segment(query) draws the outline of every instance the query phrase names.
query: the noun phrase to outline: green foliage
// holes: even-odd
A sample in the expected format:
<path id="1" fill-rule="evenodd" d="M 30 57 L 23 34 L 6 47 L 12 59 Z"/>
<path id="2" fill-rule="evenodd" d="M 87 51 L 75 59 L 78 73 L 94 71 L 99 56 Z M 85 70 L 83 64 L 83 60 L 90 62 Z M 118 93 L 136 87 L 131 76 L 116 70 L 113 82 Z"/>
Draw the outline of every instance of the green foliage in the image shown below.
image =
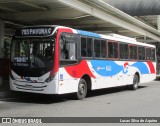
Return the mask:
<path id="1" fill-rule="evenodd" d="M 5 39 L 4 42 L 4 48 L 3 52 L 4 58 L 9 58 L 10 56 L 10 41 L 7 39 Z"/>

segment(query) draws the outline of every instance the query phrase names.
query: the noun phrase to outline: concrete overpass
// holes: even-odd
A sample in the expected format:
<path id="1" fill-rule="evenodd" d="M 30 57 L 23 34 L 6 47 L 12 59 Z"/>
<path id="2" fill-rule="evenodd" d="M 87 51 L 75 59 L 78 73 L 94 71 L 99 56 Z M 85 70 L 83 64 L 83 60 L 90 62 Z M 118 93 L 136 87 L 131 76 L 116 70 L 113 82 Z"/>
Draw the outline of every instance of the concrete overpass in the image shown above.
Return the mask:
<path id="1" fill-rule="evenodd" d="M 106 34 L 107 33 L 117 33 L 126 35 L 132 37 L 137 37 L 143 36 L 148 37 L 154 40 L 159 41 L 159 37 L 160 33 L 157 29 L 157 15 L 147 16 L 143 17 L 139 17 L 140 21 L 135 18 L 128 15 L 108 4 L 106 0 L 49 0 L 22 0 L 0 0 L 0 8 L 1 30 L 2 33 L 4 27 L 3 24 L 5 24 L 5 35 L 12 35 L 14 29 L 20 26 L 32 25 L 49 24 L 55 24 L 68 26 L 81 29 L 88 30 L 92 31 Z"/>
<path id="2" fill-rule="evenodd" d="M 38 25 L 50 25 L 48 24 L 62 25 L 84 30 L 96 32 L 104 34 L 115 33 L 132 37 L 139 39 L 144 42 L 160 42 L 160 33 L 158 29 L 160 23 L 158 15 L 140 16 L 131 16 L 110 5 L 107 0 L 1 0 L 0 3 L 0 58 L 3 58 L 4 54 L 4 38 L 10 38 L 13 34 L 16 28 L 23 26 Z M 3 67 L 2 65 L 1 63 L 1 67 Z"/>

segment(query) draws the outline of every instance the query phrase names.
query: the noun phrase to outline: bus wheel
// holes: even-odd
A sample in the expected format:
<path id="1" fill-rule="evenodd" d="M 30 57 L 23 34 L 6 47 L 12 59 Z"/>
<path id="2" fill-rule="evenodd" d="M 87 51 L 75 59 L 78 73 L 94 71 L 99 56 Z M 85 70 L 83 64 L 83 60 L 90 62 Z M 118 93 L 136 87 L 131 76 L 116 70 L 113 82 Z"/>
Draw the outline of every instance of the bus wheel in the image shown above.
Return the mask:
<path id="1" fill-rule="evenodd" d="M 87 94 L 87 84 L 85 80 L 84 79 L 80 79 L 78 86 L 77 99 L 80 100 L 85 98 Z"/>
<path id="2" fill-rule="evenodd" d="M 133 85 L 132 83 L 131 89 L 134 90 L 138 89 L 138 87 L 139 79 L 137 75 L 135 73 L 133 80 Z"/>

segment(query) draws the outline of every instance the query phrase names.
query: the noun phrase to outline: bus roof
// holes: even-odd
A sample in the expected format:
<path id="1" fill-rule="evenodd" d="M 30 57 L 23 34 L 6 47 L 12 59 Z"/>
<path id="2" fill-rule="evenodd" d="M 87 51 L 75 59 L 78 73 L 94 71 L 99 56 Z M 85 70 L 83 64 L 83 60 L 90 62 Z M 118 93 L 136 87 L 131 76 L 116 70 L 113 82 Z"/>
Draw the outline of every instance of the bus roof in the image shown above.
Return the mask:
<path id="1" fill-rule="evenodd" d="M 82 35 L 91 37 L 105 39 L 114 41 L 118 41 L 131 44 L 146 46 L 154 48 L 156 47 L 153 45 L 140 42 L 137 42 L 136 39 L 120 35 L 116 34 L 109 34 L 105 35 L 92 32 L 81 30 L 74 29 L 69 27 L 54 25 L 38 25 L 40 26 L 35 26 L 23 27 L 20 29 L 24 28 L 22 29 L 27 28 L 36 28 L 40 27 L 38 28 L 46 27 L 50 27 L 54 28 L 54 32 L 56 29 L 63 28 L 67 28 L 73 31 L 73 33 Z M 53 33 L 53 30 L 52 31 Z"/>
<path id="2" fill-rule="evenodd" d="M 81 30 L 74 29 L 69 27 L 65 27 L 63 28 L 67 28 L 71 29 L 75 33 L 86 36 L 92 37 L 105 39 L 109 40 L 118 41 L 126 43 L 144 46 L 149 47 L 155 48 L 155 47 L 154 45 L 145 43 L 139 42 L 134 38 L 131 38 L 129 37 L 116 34 L 111 34 L 105 35 L 92 32 Z M 64 27 L 63 26 L 58 26 L 56 27 L 62 28 Z"/>
<path id="3" fill-rule="evenodd" d="M 155 46 L 150 44 L 139 42 L 136 41 L 136 39 L 120 35 L 116 34 L 112 34 L 104 35 L 96 33 L 85 31 L 81 30 L 77 30 L 78 34 L 87 36 L 92 37 L 100 38 L 109 40 L 118 41 L 131 44 L 135 45 L 133 44 L 137 45 L 146 46 L 150 47 L 155 48 Z"/>

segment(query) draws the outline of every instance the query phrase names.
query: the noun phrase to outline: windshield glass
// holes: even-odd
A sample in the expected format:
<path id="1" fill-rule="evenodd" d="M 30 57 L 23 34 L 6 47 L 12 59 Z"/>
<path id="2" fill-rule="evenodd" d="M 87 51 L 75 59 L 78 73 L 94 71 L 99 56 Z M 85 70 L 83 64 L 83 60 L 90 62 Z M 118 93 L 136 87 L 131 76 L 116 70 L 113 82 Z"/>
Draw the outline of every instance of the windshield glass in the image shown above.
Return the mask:
<path id="1" fill-rule="evenodd" d="M 51 63 L 53 61 L 54 49 L 54 39 L 21 39 L 16 39 L 18 40 L 14 40 L 12 44 L 11 62 L 12 62 L 16 63 L 13 65 L 22 66 L 26 66 L 29 62 L 31 66 L 29 67 L 47 67 L 53 64 L 48 64 Z"/>
<path id="2" fill-rule="evenodd" d="M 55 40 L 54 38 L 50 39 L 39 38 L 35 38 L 33 39 L 14 39 L 12 43 L 11 58 L 12 67 L 17 68 L 21 67 L 25 67 L 29 69 L 40 69 L 47 70 L 47 71 L 51 70 L 53 66 L 54 54 Z M 20 69 L 15 70 L 18 71 L 20 71 Z"/>

